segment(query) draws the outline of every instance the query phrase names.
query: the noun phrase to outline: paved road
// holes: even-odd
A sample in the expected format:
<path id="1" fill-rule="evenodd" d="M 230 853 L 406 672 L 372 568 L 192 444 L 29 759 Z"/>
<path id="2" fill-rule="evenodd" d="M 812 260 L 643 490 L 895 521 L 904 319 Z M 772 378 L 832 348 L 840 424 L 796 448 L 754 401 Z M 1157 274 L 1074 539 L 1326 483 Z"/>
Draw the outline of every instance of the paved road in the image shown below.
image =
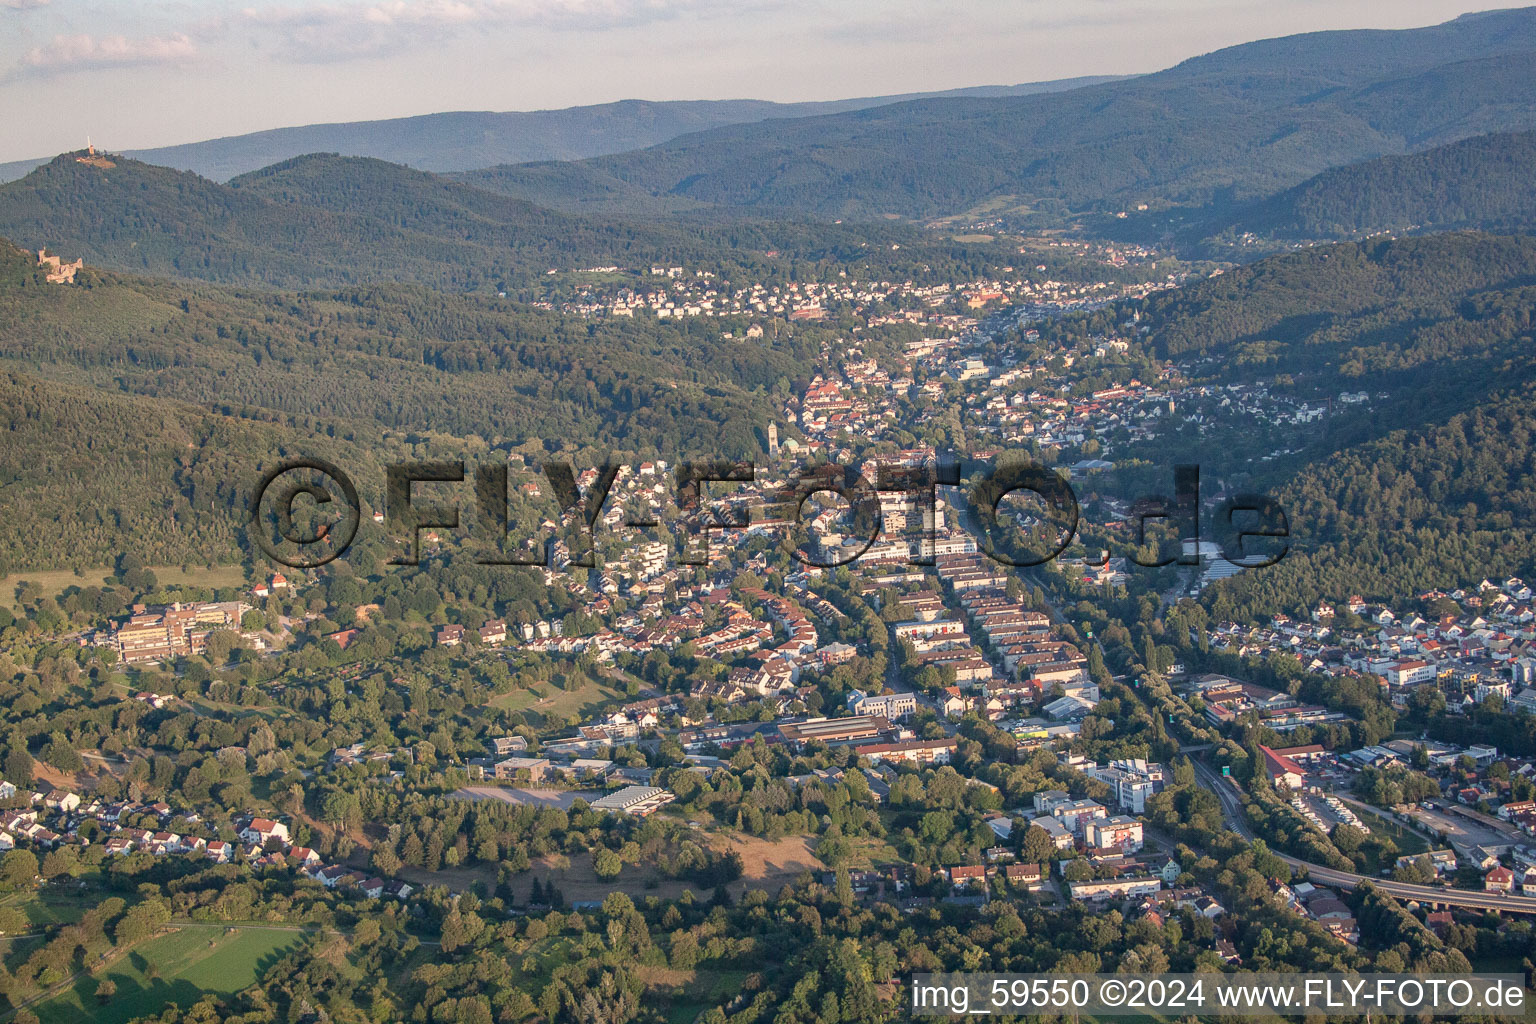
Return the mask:
<path id="1" fill-rule="evenodd" d="M 1505 893 L 1491 893 L 1417 885 L 1341 871 L 1282 854 L 1276 854 L 1293 867 L 1304 870 L 1314 882 L 1351 889 L 1366 881 L 1401 899 L 1469 908 L 1536 915 L 1536 898 Z M 1255 836 L 1243 813 L 1241 798 L 1233 782 L 1223 777 L 1199 759 L 1191 758 L 1198 780 L 1218 798 L 1226 826 L 1251 843 Z M 1070 621 L 1047 593 L 1046 599 L 1049 610 L 1057 621 Z M 1208 749 L 1209 744 L 1188 747 L 1191 752 Z M 1103 657 L 1103 646 L 1096 637 L 1093 642 Z"/>
<path id="2" fill-rule="evenodd" d="M 1338 870 L 1272 851 L 1293 868 L 1306 871 L 1312 882 L 1351 890 L 1366 881 L 1400 899 L 1457 907 L 1536 915 L 1536 897 L 1496 892 L 1483 892 L 1413 884 Z M 1227 826 L 1251 842 L 1255 836 L 1242 814 L 1241 801 L 1231 782 L 1223 779 L 1201 761 L 1193 761 L 1196 773 L 1204 788 L 1210 789 L 1220 801 Z"/>
<path id="3" fill-rule="evenodd" d="M 1379 888 L 1401 899 L 1445 905 L 1510 913 L 1536 914 L 1536 897 L 1497 892 L 1484 892 L 1428 886 L 1399 882 L 1384 878 L 1375 878 L 1316 865 L 1282 854 L 1278 855 L 1294 867 L 1306 869 L 1312 881 L 1351 890 L 1362 882 L 1368 881 Z"/>

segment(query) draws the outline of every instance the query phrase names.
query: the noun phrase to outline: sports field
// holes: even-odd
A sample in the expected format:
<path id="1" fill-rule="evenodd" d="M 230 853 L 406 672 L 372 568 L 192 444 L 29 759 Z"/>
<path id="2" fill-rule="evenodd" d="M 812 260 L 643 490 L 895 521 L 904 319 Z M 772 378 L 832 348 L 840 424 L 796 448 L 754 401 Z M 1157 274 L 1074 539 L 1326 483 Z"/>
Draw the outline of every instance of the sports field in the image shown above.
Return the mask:
<path id="1" fill-rule="evenodd" d="M 266 969 L 301 940 L 297 932 L 237 926 L 228 935 L 224 927 L 187 926 L 139 945 L 101 973 L 116 984 L 116 993 L 103 1005 L 96 995 L 97 981 L 93 976 L 81 976 L 69 990 L 31 1008 L 43 1024 L 76 1024 L 84 1018 L 102 1024 L 121 1024 L 139 1016 L 159 1013 L 173 1003 L 185 1008 L 207 995 L 228 996 L 250 985 Z"/>

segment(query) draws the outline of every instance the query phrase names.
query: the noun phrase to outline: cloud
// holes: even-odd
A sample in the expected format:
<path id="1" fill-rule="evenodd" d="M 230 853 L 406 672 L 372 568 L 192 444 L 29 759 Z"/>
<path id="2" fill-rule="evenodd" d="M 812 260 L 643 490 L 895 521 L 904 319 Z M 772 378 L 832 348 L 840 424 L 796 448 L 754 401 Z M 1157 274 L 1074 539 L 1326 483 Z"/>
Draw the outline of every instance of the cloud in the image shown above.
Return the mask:
<path id="1" fill-rule="evenodd" d="M 21 71 L 36 74 L 48 74 L 79 70 L 145 65 L 181 63 L 197 56 L 197 47 L 185 33 L 173 33 L 169 35 L 135 38 L 118 35 L 93 36 L 88 34 L 56 35 L 48 44 L 30 49 L 22 56 Z"/>
<path id="2" fill-rule="evenodd" d="M 23 11 L 47 6 L 52 0 L 0 0 L 0 8 L 18 11 Z"/>
<path id="3" fill-rule="evenodd" d="M 463 33 L 511 27 L 599 30 L 663 20 L 722 9 L 710 0 L 378 0 L 367 2 L 245 8 L 242 15 L 246 25 L 271 35 L 279 55 L 300 61 L 329 61 L 382 54 Z"/>

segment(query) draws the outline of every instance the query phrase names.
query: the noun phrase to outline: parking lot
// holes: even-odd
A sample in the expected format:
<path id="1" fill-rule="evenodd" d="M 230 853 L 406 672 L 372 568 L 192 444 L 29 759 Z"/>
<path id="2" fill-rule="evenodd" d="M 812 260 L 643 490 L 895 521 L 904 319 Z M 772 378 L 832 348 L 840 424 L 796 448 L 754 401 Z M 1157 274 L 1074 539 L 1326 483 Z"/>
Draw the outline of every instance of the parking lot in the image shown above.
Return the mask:
<path id="1" fill-rule="evenodd" d="M 1325 794 L 1321 795 L 1309 793 L 1296 797 L 1291 804 L 1311 823 L 1326 833 L 1330 833 L 1339 824 L 1349 824 L 1358 828 L 1365 834 L 1370 834 L 1371 828 L 1357 816 L 1354 811 L 1336 797 Z"/>
<path id="2" fill-rule="evenodd" d="M 1486 827 L 1463 816 L 1438 809 L 1426 808 L 1420 805 L 1413 808 L 1409 813 L 1416 822 L 1442 836 L 1459 850 L 1477 846 L 1491 846 L 1506 845 L 1511 841 L 1508 837 L 1490 827 Z"/>

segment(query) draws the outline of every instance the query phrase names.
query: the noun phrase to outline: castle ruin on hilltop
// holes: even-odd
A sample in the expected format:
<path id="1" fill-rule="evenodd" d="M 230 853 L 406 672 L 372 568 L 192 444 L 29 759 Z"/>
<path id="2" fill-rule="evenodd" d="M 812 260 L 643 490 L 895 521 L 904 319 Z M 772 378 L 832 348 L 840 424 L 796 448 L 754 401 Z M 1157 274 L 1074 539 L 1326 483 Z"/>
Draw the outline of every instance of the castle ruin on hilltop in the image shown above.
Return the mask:
<path id="1" fill-rule="evenodd" d="M 77 272 L 83 268 L 83 258 L 77 258 L 73 263 L 65 264 L 58 255 L 49 255 L 45 248 L 37 251 L 38 264 L 39 268 L 47 268 L 46 279 L 48 283 L 73 283 Z"/>

